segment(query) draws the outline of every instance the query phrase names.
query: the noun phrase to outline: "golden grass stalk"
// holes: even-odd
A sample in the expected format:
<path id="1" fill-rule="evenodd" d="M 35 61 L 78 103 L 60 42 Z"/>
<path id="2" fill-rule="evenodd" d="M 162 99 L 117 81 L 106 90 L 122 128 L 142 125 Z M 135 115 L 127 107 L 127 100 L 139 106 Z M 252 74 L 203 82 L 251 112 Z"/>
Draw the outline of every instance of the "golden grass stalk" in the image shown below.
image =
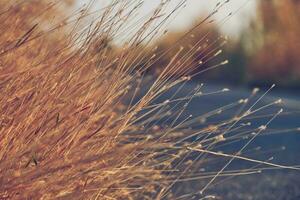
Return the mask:
<path id="1" fill-rule="evenodd" d="M 212 147 L 226 140 L 240 138 L 250 133 L 226 137 L 242 119 L 256 112 L 250 109 L 232 119 L 209 126 L 200 130 L 184 130 L 193 124 L 211 116 L 220 114 L 223 110 L 248 103 L 243 100 L 198 117 L 181 116 L 192 98 L 207 95 L 201 92 L 202 84 L 185 97 L 178 98 L 174 96 L 163 102 L 156 101 L 166 91 L 178 84 L 183 84 L 190 80 L 189 74 L 195 67 L 193 57 L 201 51 L 208 51 L 210 47 L 198 42 L 184 55 L 180 54 L 182 49 L 173 44 L 172 49 L 179 49 L 165 66 L 163 71 L 146 91 L 140 92 L 146 88 L 144 79 L 145 73 L 151 66 L 156 65 L 165 52 L 155 55 L 145 47 L 161 32 L 164 25 L 174 13 L 184 5 L 185 1 L 180 2 L 170 14 L 163 14 L 166 2 L 161 3 L 147 19 L 136 20 L 135 15 L 142 3 L 131 0 L 113 2 L 104 9 L 97 12 L 89 10 L 93 6 L 92 1 L 83 8 L 69 15 L 62 12 L 67 8 L 63 1 L 48 3 L 44 1 L 31 0 L 27 1 L 0 1 L 0 12 L 0 91 L 1 95 L 0 104 L 0 199 L 161 199 L 190 198 L 194 193 L 177 195 L 173 186 L 180 182 L 191 179 L 192 172 L 208 160 L 203 153 L 214 154 L 218 156 L 240 158 L 242 156 L 213 153 Z M 201 190 L 203 192 L 217 177 L 258 172 L 249 170 L 245 172 L 226 172 L 224 168 L 216 173 L 195 174 L 194 179 L 203 179 L 204 175 L 213 179 Z M 124 39 L 123 46 L 115 48 L 111 41 Z M 100 13 L 96 21 L 87 20 L 91 16 Z M 196 152 L 201 152 L 192 162 L 189 157 Z M 214 47 L 212 55 L 217 55 L 219 50 Z M 227 60 L 211 67 L 225 65 Z M 187 142 L 196 135 L 199 140 Z M 214 93 L 227 92 L 226 88 Z"/>

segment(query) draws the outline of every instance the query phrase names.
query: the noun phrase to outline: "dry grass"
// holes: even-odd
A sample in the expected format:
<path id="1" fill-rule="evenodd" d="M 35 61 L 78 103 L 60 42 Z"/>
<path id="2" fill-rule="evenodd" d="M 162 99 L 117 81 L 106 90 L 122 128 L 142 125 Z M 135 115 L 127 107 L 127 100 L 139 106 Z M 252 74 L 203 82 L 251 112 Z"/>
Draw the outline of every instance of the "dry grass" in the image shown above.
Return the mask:
<path id="1" fill-rule="evenodd" d="M 227 138 L 227 134 L 246 117 L 258 111 L 251 108 L 244 112 L 237 113 L 236 117 L 230 120 L 211 125 L 199 130 L 184 130 L 201 119 L 216 115 L 229 108 L 247 104 L 245 99 L 198 117 L 189 116 L 183 119 L 181 115 L 192 98 L 208 94 L 200 92 L 202 85 L 198 87 L 187 96 L 175 100 L 175 96 L 164 102 L 154 102 L 160 95 L 177 84 L 184 83 L 190 79 L 189 73 L 195 66 L 188 67 L 192 56 L 199 53 L 201 43 L 195 43 L 185 55 L 178 56 L 182 50 L 174 44 L 171 49 L 179 49 L 166 65 L 158 77 L 141 97 L 137 98 L 144 83 L 144 72 L 158 60 L 164 53 L 152 56 L 153 52 L 144 49 L 158 33 L 171 16 L 161 14 L 167 4 L 161 4 L 153 14 L 141 23 L 134 20 L 140 4 L 133 1 L 113 1 L 92 24 L 85 25 L 92 13 L 87 9 L 83 9 L 68 16 L 62 13 L 67 7 L 62 1 L 50 4 L 45 1 L 29 0 L 31 1 L 0 1 L 0 27 L 2 31 L 0 37 L 0 91 L 1 95 L 0 106 L 1 119 L 0 124 L 0 199 L 175 199 L 175 195 L 181 199 L 190 199 L 194 195 L 204 191 L 220 176 L 230 176 L 253 173 L 259 173 L 258 169 L 232 172 L 225 172 L 225 168 L 235 159 L 248 159 L 241 156 L 243 149 L 235 154 L 228 155 L 214 152 L 212 147 L 227 140 L 245 137 L 249 132 Z M 231 157 L 223 169 L 216 172 L 202 173 L 197 172 L 200 165 L 209 161 L 208 155 Z M 177 183 L 197 179 L 210 180 L 203 188 L 188 194 L 177 194 L 172 187 Z M 135 32 L 124 39 L 128 42 L 116 50 L 112 49 L 109 40 L 121 38 L 130 31 Z M 264 162 L 249 160 L 261 164 L 282 168 L 286 167 Z M 173 106 L 173 102 L 182 102 L 183 106 Z M 141 28 L 133 29 L 127 24 L 134 24 Z M 197 141 L 187 142 L 194 136 L 198 137 Z M 191 155 L 197 153 L 196 159 L 190 160 Z M 260 127 L 254 137 L 265 129 Z M 227 60 L 212 67 L 225 65 Z M 161 22 L 156 26 L 152 26 L 153 22 Z M 183 5 L 174 8 L 174 13 Z M 151 60 L 144 61 L 150 55 Z M 269 122 L 279 114 L 277 112 Z M 218 93 L 227 92 L 221 89 Z"/>

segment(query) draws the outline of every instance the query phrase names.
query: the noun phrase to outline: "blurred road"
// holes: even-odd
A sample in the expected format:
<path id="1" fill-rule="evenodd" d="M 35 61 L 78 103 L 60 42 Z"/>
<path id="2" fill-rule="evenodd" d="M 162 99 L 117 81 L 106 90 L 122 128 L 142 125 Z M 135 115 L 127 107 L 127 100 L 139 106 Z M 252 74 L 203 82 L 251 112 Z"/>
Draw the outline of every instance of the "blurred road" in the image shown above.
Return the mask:
<path id="1" fill-rule="evenodd" d="M 300 94 L 289 92 L 282 92 L 271 89 L 251 110 L 254 110 L 277 101 L 281 98 L 283 103 L 276 104 L 262 110 L 253 115 L 255 119 L 249 119 L 244 122 L 250 121 L 252 130 L 264 124 L 283 107 L 283 113 L 272 121 L 265 133 L 255 139 L 244 151 L 258 147 L 261 149 L 255 155 L 255 159 L 265 160 L 271 157 L 274 157 L 271 162 L 284 165 L 300 165 L 300 103 Z M 262 174 L 236 177 L 226 182 L 226 184 L 220 184 L 213 187 L 209 192 L 217 195 L 217 199 L 252 200 L 300 200 L 300 171 L 280 169 L 268 171 Z M 200 116 L 210 111 L 251 96 L 252 90 L 245 88 L 233 88 L 228 91 L 221 85 L 208 83 L 203 85 L 201 91 L 203 95 L 192 99 L 181 116 L 181 121 L 191 114 L 194 117 Z M 161 102 L 168 100 L 177 92 L 177 95 L 173 98 L 182 98 L 197 87 L 197 83 L 191 82 L 182 87 L 177 86 L 164 94 L 156 101 Z M 239 109 L 238 106 L 231 109 L 224 111 L 220 114 L 205 120 L 205 125 L 212 124 L 234 117 Z M 219 148 L 223 151 L 238 151 L 246 141 L 241 141 Z M 248 103 L 243 110 L 245 110 L 250 107 L 265 93 L 266 89 L 258 92 L 255 96 L 250 98 Z M 197 124 L 192 127 L 200 128 L 204 125 Z M 183 107 L 184 102 L 180 105 L 174 110 Z M 214 93 L 216 94 L 204 95 L 208 93 Z M 238 161 L 235 166 L 239 167 Z"/>

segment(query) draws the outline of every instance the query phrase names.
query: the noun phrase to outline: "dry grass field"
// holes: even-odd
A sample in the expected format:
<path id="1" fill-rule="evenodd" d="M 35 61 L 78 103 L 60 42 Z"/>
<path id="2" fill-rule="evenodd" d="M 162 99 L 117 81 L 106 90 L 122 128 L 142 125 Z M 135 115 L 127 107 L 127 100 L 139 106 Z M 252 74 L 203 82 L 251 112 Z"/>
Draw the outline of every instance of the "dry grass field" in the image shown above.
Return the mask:
<path id="1" fill-rule="evenodd" d="M 181 115 L 187 105 L 194 97 L 205 96 L 200 85 L 184 97 L 176 98 L 172 95 L 167 101 L 157 102 L 160 95 L 177 85 L 184 84 L 192 78 L 195 66 L 206 64 L 194 61 L 202 56 L 207 60 L 214 59 L 222 52 L 212 43 L 205 43 L 206 33 L 201 40 L 192 43 L 187 52 L 175 42 L 162 53 L 148 47 L 152 40 L 164 32 L 164 26 L 178 10 L 184 6 L 184 0 L 170 13 L 163 13 L 169 1 L 163 2 L 146 18 L 136 20 L 135 15 L 139 10 L 141 2 L 133 0 L 115 0 L 107 7 L 97 12 L 89 11 L 93 6 L 92 1 L 84 7 L 74 11 L 70 9 L 71 1 L 56 1 L 30 0 L 26 1 L 2 0 L 0 4 L 0 131 L 0 199 L 171 199 L 214 198 L 205 192 L 218 178 L 262 172 L 257 168 L 244 170 L 227 171 L 227 167 L 236 159 L 253 162 L 265 167 L 280 168 L 298 170 L 298 168 L 273 164 L 268 161 L 261 161 L 244 157 L 243 151 L 283 110 L 277 110 L 264 125 L 236 135 L 229 133 L 250 125 L 242 120 L 270 106 L 281 104 L 281 99 L 259 108 L 254 108 L 255 103 L 247 109 L 248 99 L 243 99 L 199 117 Z M 248 136 L 249 140 L 239 151 L 229 154 L 215 151 L 213 146 Z M 147 82 L 145 72 L 171 51 L 175 53 L 164 64 L 163 69 L 154 81 Z M 233 107 L 240 108 L 233 118 L 213 124 L 205 124 L 205 118 L 223 113 L 222 111 Z M 183 190 L 177 192 L 178 184 L 191 180 L 205 180 L 203 187 L 187 192 Z M 199 172 L 200 167 L 212 161 L 224 159 L 221 168 L 211 172 Z M 209 22 L 211 17 L 226 1 L 217 5 L 210 15 L 193 28 L 196 29 Z M 229 61 L 225 60 L 208 66 L 198 74 L 224 65 Z M 200 122 L 205 126 L 200 129 L 190 129 L 191 125 Z M 112 48 L 114 40 L 123 40 L 122 45 L 116 48 Z M 226 87 L 214 93 L 229 92 Z M 190 37 L 192 29 L 181 37 Z M 250 98 L 258 93 L 255 88 Z M 90 19 L 95 13 L 96 19 Z M 189 140 L 196 136 L 198 140 Z M 179 107 L 173 106 L 180 103 Z"/>

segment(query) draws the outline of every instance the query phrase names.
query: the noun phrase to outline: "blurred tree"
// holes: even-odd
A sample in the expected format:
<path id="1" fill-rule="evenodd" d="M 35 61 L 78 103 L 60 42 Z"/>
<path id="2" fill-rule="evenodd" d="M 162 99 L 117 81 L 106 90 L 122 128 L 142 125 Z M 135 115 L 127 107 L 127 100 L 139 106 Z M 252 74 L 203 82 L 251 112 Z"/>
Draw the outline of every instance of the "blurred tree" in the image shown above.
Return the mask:
<path id="1" fill-rule="evenodd" d="M 194 74 L 200 72 L 220 63 L 225 60 L 224 56 L 221 56 L 224 45 L 227 41 L 227 38 L 223 37 L 218 28 L 212 21 L 208 20 L 204 21 L 204 22 L 200 20 L 193 25 L 191 29 L 179 32 L 173 32 L 167 33 L 156 42 L 151 48 L 156 50 L 153 51 L 159 59 L 152 67 L 150 70 L 152 74 L 159 74 L 169 62 L 176 53 L 178 53 L 178 63 L 182 64 L 181 69 L 176 72 L 175 71 L 175 75 L 183 72 L 184 71 L 188 72 L 188 74 Z M 205 74 L 206 78 L 216 79 L 215 78 L 219 79 L 220 75 L 218 70 L 208 70 Z"/>
<path id="2" fill-rule="evenodd" d="M 251 27 L 245 34 L 247 39 L 246 48 L 250 56 L 250 61 L 247 66 L 249 71 L 250 76 L 249 78 L 254 81 L 265 82 L 274 82 L 283 85 L 295 85 L 295 83 L 300 82 L 300 36 L 300 0 L 264 0 L 259 2 L 257 11 L 258 13 L 257 18 L 253 20 Z"/>
<path id="3" fill-rule="evenodd" d="M 194 24 L 190 30 L 193 31 L 171 32 L 166 34 L 157 41 L 154 45 L 156 55 L 160 57 L 155 65 L 150 70 L 152 74 L 158 74 L 164 69 L 159 66 L 166 66 L 167 64 L 177 52 L 179 52 L 180 62 L 185 63 L 182 65 L 183 69 L 187 67 L 191 69 L 188 73 L 193 74 L 199 74 L 194 78 L 209 81 L 220 81 L 229 83 L 238 84 L 244 81 L 245 69 L 244 71 L 245 62 L 244 58 L 245 54 L 241 46 L 233 41 L 228 41 L 228 38 L 223 36 L 217 25 L 212 21 L 207 20 L 207 21 L 201 23 L 201 17 L 200 20 Z M 225 67 L 222 63 L 228 58 L 230 62 Z M 191 49 L 197 49 L 196 53 L 190 55 Z M 201 71 L 205 71 L 205 73 L 201 73 Z M 223 67 L 216 67 L 219 65 Z"/>
<path id="4" fill-rule="evenodd" d="M 245 83 L 246 79 L 246 75 L 247 55 L 243 44 L 244 40 L 243 38 L 237 41 L 224 37 L 216 24 L 211 21 L 207 21 L 201 24 L 198 22 L 191 27 L 196 27 L 190 32 L 186 31 L 178 32 L 171 32 L 166 34 L 155 43 L 153 48 L 156 55 L 159 59 L 150 69 L 150 74 L 159 74 L 164 68 L 176 53 L 181 48 L 179 55 L 182 59 L 180 61 L 184 63 L 183 68 L 187 67 L 190 68 L 190 74 L 200 74 L 194 77 L 196 79 L 208 81 L 219 81 L 223 83 L 225 82 L 230 84 L 239 85 Z M 220 65 L 220 67 L 214 67 L 228 59 L 229 63 L 226 66 Z M 195 54 L 192 55 L 188 53 L 193 47 L 198 49 Z M 205 71 L 205 73 L 200 73 L 201 71 Z"/>

